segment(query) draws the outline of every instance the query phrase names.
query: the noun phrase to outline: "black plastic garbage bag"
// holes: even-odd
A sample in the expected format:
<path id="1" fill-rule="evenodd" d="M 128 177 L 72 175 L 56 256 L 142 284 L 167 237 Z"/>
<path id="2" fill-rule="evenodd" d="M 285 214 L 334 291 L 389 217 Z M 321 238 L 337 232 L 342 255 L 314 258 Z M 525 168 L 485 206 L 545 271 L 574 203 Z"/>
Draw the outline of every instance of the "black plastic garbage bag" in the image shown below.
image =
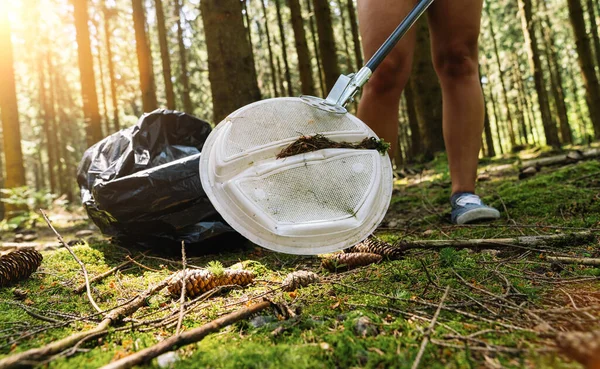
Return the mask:
<path id="1" fill-rule="evenodd" d="M 226 234 L 234 232 L 217 213 L 202 188 L 199 173 L 199 163 L 202 147 L 211 130 L 208 123 L 184 113 L 160 109 L 141 117 L 136 125 L 112 134 L 88 149 L 85 153 L 78 169 L 78 178 L 83 204 L 89 216 L 104 234 L 114 236 L 119 239 L 147 246 L 168 246 L 179 244 L 183 240 L 188 244 L 199 243 Z"/>

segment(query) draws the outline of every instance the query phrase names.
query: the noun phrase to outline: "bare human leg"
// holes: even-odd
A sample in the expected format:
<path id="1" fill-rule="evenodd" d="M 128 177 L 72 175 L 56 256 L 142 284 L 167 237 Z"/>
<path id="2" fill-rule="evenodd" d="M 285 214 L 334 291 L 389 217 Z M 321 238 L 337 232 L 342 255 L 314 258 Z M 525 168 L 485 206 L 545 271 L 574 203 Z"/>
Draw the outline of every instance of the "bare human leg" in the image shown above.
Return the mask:
<path id="1" fill-rule="evenodd" d="M 448 155 L 452 185 L 452 193 L 465 192 L 474 192 L 479 152 L 481 147 L 484 113 L 484 105 L 478 70 L 478 41 L 483 0 L 435 0 L 428 12 L 429 27 L 431 32 L 432 54 L 435 68 L 441 84 L 443 99 L 443 122 L 444 138 Z"/>
<path id="2" fill-rule="evenodd" d="M 415 38 L 414 31 L 409 31 L 377 69 L 363 89 L 357 116 L 371 127 L 379 137 L 391 143 L 392 147 L 391 158 L 395 155 L 397 148 L 399 102 L 403 89 L 407 82 L 410 74 Z M 415 0 L 358 0 L 358 15 L 365 59 L 368 60 L 393 31 L 415 4 Z"/>

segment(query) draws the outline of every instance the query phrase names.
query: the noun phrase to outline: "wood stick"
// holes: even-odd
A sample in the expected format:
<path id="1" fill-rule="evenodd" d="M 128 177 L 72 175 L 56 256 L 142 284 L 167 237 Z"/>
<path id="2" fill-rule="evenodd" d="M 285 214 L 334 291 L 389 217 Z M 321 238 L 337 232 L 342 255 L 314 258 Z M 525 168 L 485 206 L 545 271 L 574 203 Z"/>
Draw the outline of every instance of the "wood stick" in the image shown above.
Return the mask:
<path id="1" fill-rule="evenodd" d="M 84 264 L 76 255 L 68 244 L 64 240 L 58 232 L 52 225 L 49 219 L 44 211 L 40 209 L 41 214 L 48 225 L 55 234 L 59 240 L 63 245 L 69 252 L 80 266 L 82 270 L 84 276 L 87 293 L 87 296 L 91 304 L 97 312 L 103 312 L 95 302 L 91 293 L 91 290 L 87 270 Z"/>
<path id="2" fill-rule="evenodd" d="M 182 239 L 181 246 L 182 244 L 182 271 L 181 288 L 180 303 L 179 315 L 176 328 L 176 335 L 179 335 L 184 315 L 184 304 L 186 291 L 187 273 L 187 268 L 186 270 L 187 262 L 185 250 L 185 243 Z"/>
<path id="3" fill-rule="evenodd" d="M 548 261 L 566 264 L 577 264 L 581 265 L 600 266 L 600 258 L 569 257 L 547 256 L 544 258 Z"/>
<path id="4" fill-rule="evenodd" d="M 131 264 L 133 259 L 124 262 L 99 275 L 96 276 L 89 280 L 90 285 L 91 284 L 97 282 L 107 277 L 115 272 L 120 269 L 130 264 Z M 86 289 L 86 285 L 85 283 L 74 289 L 74 292 L 78 294 L 82 292 Z"/>
<path id="5" fill-rule="evenodd" d="M 417 369 L 430 337 L 431 333 L 432 333 L 443 304 L 448 295 L 450 286 L 446 286 L 446 288 L 435 313 L 426 332 L 421 344 L 420 349 L 412 365 L 411 369 Z"/>
<path id="6" fill-rule="evenodd" d="M 525 168 L 533 166 L 548 166 L 560 164 L 564 164 L 571 163 L 586 159 L 591 159 L 600 156 L 600 149 L 596 148 L 591 149 L 582 151 L 572 151 L 566 154 L 558 155 L 550 157 L 543 158 L 523 161 L 521 167 Z"/>
<path id="7" fill-rule="evenodd" d="M 505 249 L 512 246 L 525 246 L 529 247 L 542 246 L 561 246 L 565 244 L 579 244 L 591 241 L 594 235 L 590 232 L 575 232 L 577 233 L 535 236 L 523 236 L 511 238 L 485 239 L 444 240 L 428 240 L 402 241 L 394 245 L 403 251 L 413 249 L 440 249 L 449 247 L 456 248 L 487 249 Z"/>
<path id="8" fill-rule="evenodd" d="M 267 301 L 263 301 L 254 305 L 226 315 L 201 326 L 171 337 L 155 345 L 140 351 L 104 366 L 100 369 L 123 369 L 128 368 L 145 363 L 164 353 L 201 340 L 209 334 L 217 331 L 224 327 L 246 318 L 246 317 L 263 310 L 271 306 L 271 302 Z"/>
<path id="9" fill-rule="evenodd" d="M 120 307 L 109 312 L 104 319 L 95 327 L 89 330 L 79 332 L 39 348 L 32 349 L 13 355 L 4 358 L 0 360 L 0 368 L 19 368 L 25 366 L 34 366 L 54 355 L 72 347 L 90 336 L 98 336 L 106 334 L 110 326 L 124 317 L 132 314 L 140 308 L 146 305 L 146 300 L 155 293 L 165 288 L 171 280 L 172 276 L 170 276 L 155 286 L 151 287 L 144 292 L 140 294 L 128 303 Z"/>

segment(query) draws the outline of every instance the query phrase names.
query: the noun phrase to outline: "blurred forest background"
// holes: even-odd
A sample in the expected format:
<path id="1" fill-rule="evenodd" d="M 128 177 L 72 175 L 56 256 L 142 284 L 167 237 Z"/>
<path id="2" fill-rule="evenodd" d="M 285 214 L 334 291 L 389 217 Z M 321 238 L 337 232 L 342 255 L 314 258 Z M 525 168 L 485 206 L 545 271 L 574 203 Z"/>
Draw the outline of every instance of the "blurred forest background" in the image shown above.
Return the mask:
<path id="1" fill-rule="evenodd" d="M 356 13 L 357 0 L 0 0 L 0 103 L 1 113 L 0 184 L 8 208 L 18 206 L 20 201 L 46 201 L 55 198 L 77 203 L 76 168 L 85 149 L 121 128 L 132 126 L 143 113 L 159 108 L 177 109 L 215 124 L 238 107 L 263 98 L 307 94 L 325 97 L 340 73 L 356 72 L 363 63 Z M 482 156 L 491 157 L 508 154 L 528 146 L 560 147 L 587 144 L 600 137 L 600 39 L 597 25 L 600 15 L 600 0 L 486 0 L 483 11 L 480 60 L 481 81 L 487 104 Z M 441 130 L 441 94 L 431 62 L 426 22 L 416 25 L 419 39 L 412 76 L 401 103 L 399 127 L 399 151 L 395 160 L 397 167 L 428 159 L 443 149 Z M 0 210 L 0 220 L 6 211 Z"/>

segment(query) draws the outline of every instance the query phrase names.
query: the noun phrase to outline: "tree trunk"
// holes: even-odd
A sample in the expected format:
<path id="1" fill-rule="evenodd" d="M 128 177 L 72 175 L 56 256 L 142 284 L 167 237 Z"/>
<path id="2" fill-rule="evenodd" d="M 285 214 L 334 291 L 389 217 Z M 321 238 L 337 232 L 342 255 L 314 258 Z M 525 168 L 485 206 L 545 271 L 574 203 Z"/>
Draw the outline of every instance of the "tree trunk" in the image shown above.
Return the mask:
<path id="1" fill-rule="evenodd" d="M 423 145 L 422 149 L 425 159 L 433 158 L 434 154 L 441 151 L 445 148 L 442 131 L 442 98 L 441 89 L 434 69 L 432 64 L 429 37 L 429 33 L 425 19 L 421 19 L 416 25 L 417 39 L 413 63 L 413 71 L 410 81 L 413 99 Z"/>
<path id="2" fill-rule="evenodd" d="M 295 43 L 298 59 L 298 65 L 303 95 L 309 95 L 313 96 L 316 94 L 315 89 L 311 63 L 302 14 L 301 6 L 299 0 L 288 0 L 288 4 L 291 14 L 291 20 L 295 39 Z"/>
<path id="3" fill-rule="evenodd" d="M 72 0 L 74 7 L 74 16 L 78 49 L 78 61 L 80 73 L 81 92 L 82 94 L 84 118 L 86 122 L 86 137 L 87 145 L 91 146 L 102 139 L 101 121 L 98 104 L 98 100 L 95 85 L 96 81 L 94 76 L 93 61 L 90 42 L 88 23 L 88 16 L 87 1 L 76 0 Z"/>
<path id="4" fill-rule="evenodd" d="M 314 7 L 314 13 L 316 21 L 319 41 L 318 43 L 321 56 L 325 82 L 326 91 L 331 91 L 340 74 L 335 41 L 329 4 L 327 0 L 312 0 Z"/>
<path id="5" fill-rule="evenodd" d="M 518 0 L 523 33 L 528 54 L 530 67 L 533 75 L 541 114 L 542 122 L 546 139 L 546 144 L 553 147 L 560 148 L 560 143 L 557 128 L 552 119 L 544 80 L 541 65 L 540 55 L 537 42 L 537 38 L 535 32 L 534 24 L 532 20 L 532 11 L 531 0 Z"/>
<path id="6" fill-rule="evenodd" d="M 156 110 L 158 106 L 156 94 L 156 88 L 154 79 L 152 58 L 150 46 L 146 31 L 146 20 L 143 0 L 132 0 L 134 25 L 136 45 L 136 49 L 139 71 L 140 87 L 142 95 L 142 104 L 144 112 L 150 112 Z"/>
<path id="7" fill-rule="evenodd" d="M 155 0 L 156 19 L 157 25 L 159 42 L 162 64 L 163 78 L 165 86 L 165 91 L 167 106 L 168 109 L 175 110 L 176 108 L 171 72 L 171 65 L 167 37 L 167 31 L 165 25 L 165 18 L 163 9 L 162 0 Z"/>
<path id="8" fill-rule="evenodd" d="M 590 32 L 592 35 L 594 45 L 596 65 L 600 68 L 600 38 L 598 32 L 598 27 L 596 21 L 596 13 L 594 7 L 593 0 L 587 0 L 587 10 L 591 25 Z"/>
<path id="9" fill-rule="evenodd" d="M 180 70 L 179 82 L 181 83 L 182 88 L 182 92 L 181 92 L 184 111 L 189 114 L 193 114 L 193 108 L 190 96 L 189 77 L 187 68 L 186 51 L 183 39 L 182 17 L 180 0 L 174 0 L 174 11 L 176 19 L 177 29 L 177 34 L 179 54 Z"/>
<path id="10" fill-rule="evenodd" d="M 350 54 L 349 47 L 346 24 L 346 19 L 344 13 L 344 7 L 341 0 L 337 0 L 337 4 L 340 11 L 340 16 L 344 46 L 344 51 L 346 58 L 347 72 L 355 72 L 355 71 Z"/>
<path id="11" fill-rule="evenodd" d="M 285 78 L 287 85 L 287 92 L 288 96 L 293 96 L 293 89 L 292 87 L 290 70 L 287 55 L 287 44 L 286 46 L 284 27 L 281 13 L 281 9 L 280 0 L 274 0 L 276 7 L 276 11 L 281 43 L 282 57 L 284 63 L 285 71 Z"/>
<path id="12" fill-rule="evenodd" d="M 26 185 L 25 174 L 21 145 L 21 140 L 19 118 L 13 62 L 13 52 L 11 38 L 10 25 L 7 12 L 0 12 L 0 49 L 4 53 L 0 60 L 0 76 L 2 76 L 2 88 L 0 88 L 0 99 L 1 121 L 2 121 L 6 177 L 4 184 L 5 188 L 12 188 Z M 9 211 L 10 206 L 6 206 L 6 210 Z"/>
<path id="13" fill-rule="evenodd" d="M 513 69 L 515 73 L 515 78 L 517 83 L 518 93 L 523 100 L 523 102 L 528 119 L 529 123 L 529 133 L 531 133 L 533 142 L 534 144 L 539 142 L 539 135 L 537 132 L 536 125 L 535 116 L 533 112 L 532 104 L 529 99 L 529 94 L 527 94 L 526 90 L 523 83 L 523 77 L 517 55 L 513 54 L 514 55 L 513 62 Z"/>
<path id="14" fill-rule="evenodd" d="M 277 78 L 278 83 L 279 81 L 279 89 L 283 94 L 285 90 L 284 82 L 284 79 L 281 65 L 281 61 L 278 55 L 276 58 Z"/>
<path id="15" fill-rule="evenodd" d="M 502 143 L 503 143 L 500 126 L 499 116 L 497 111 L 496 102 L 491 86 L 488 90 L 487 96 L 488 96 L 492 105 L 492 112 L 493 112 L 496 129 L 496 133 L 498 140 L 498 147 L 500 151 L 500 154 L 503 155 L 504 151 Z"/>
<path id="16" fill-rule="evenodd" d="M 39 50 L 37 63 L 39 75 L 39 79 L 38 84 L 40 115 L 43 127 L 45 143 L 48 160 L 47 165 L 50 189 L 50 193 L 54 194 L 57 193 L 56 177 L 55 168 L 56 158 L 54 149 L 56 145 L 53 139 L 51 124 L 50 108 L 49 107 L 48 96 L 46 92 L 45 58 L 41 51 Z"/>
<path id="17" fill-rule="evenodd" d="M 579 66 L 583 75 L 583 79 L 586 93 L 586 99 L 594 131 L 594 135 L 596 139 L 600 139 L 600 86 L 595 71 L 590 45 L 589 36 L 586 32 L 582 7 L 579 0 L 567 0 L 571 24 L 575 35 Z"/>
<path id="18" fill-rule="evenodd" d="M 415 108 L 415 102 L 413 97 L 413 93 L 410 81 L 408 82 L 404 90 L 404 95 L 406 103 L 406 113 L 409 126 L 411 132 L 410 137 L 410 150 L 407 150 L 407 161 L 410 162 L 414 161 L 417 156 L 421 154 L 423 147 L 422 149 L 421 133 L 419 127 L 419 122 Z"/>
<path id="19" fill-rule="evenodd" d="M 354 6 L 353 0 L 347 0 L 347 7 L 349 15 L 349 19 L 351 28 L 354 47 L 354 51 L 357 69 L 360 69 L 363 65 L 362 53 L 357 20 L 356 13 Z"/>
<path id="20" fill-rule="evenodd" d="M 485 93 L 484 95 L 484 128 L 485 146 L 486 150 L 485 151 L 485 156 L 492 157 L 496 156 L 493 140 L 491 128 L 486 100 Z M 484 88 L 482 83 L 481 88 L 483 92 Z M 481 65 L 480 68 L 480 75 L 482 75 L 481 72 Z"/>
<path id="21" fill-rule="evenodd" d="M 71 178 L 70 176 L 66 176 L 63 170 L 61 158 L 64 158 L 61 152 L 66 145 L 61 144 L 59 135 L 58 122 L 56 108 L 58 104 L 56 96 L 56 66 L 52 63 L 52 59 L 50 53 L 46 53 L 46 61 L 48 72 L 48 81 L 49 87 L 48 104 L 49 110 L 48 114 L 50 118 L 50 137 L 52 144 L 53 156 L 57 159 L 55 160 L 57 179 L 57 189 L 61 194 L 65 194 L 64 188 Z"/>
<path id="22" fill-rule="evenodd" d="M 267 9 L 264 0 L 260 0 L 263 9 L 265 32 L 267 40 L 267 47 L 268 51 L 269 63 L 271 74 L 273 93 L 274 96 L 280 96 L 278 89 L 277 83 L 276 72 L 273 54 L 271 43 L 270 33 L 268 23 L 269 23 Z"/>
<path id="23" fill-rule="evenodd" d="M 579 122 L 579 129 L 582 139 L 582 143 L 587 143 L 589 140 L 587 128 L 588 119 L 589 115 L 584 114 L 584 109 L 581 103 L 581 100 L 579 94 L 579 90 L 577 82 L 573 73 L 572 68 L 567 68 L 568 77 L 571 81 L 571 93 L 573 96 L 573 102 L 575 105 L 575 109 L 577 117 L 577 122 Z"/>
<path id="24" fill-rule="evenodd" d="M 102 65 L 101 54 L 101 48 L 98 46 L 96 55 L 99 69 L 99 79 L 100 89 L 102 100 L 102 111 L 103 109 L 102 118 L 104 121 L 103 129 L 104 133 L 108 135 L 110 131 L 108 113 L 107 108 L 107 104 L 106 91 L 104 83 L 104 69 Z M 98 38 L 97 42 L 100 44 L 100 40 Z"/>
<path id="25" fill-rule="evenodd" d="M 312 10 L 312 6 L 311 4 L 312 0 L 306 0 L 308 12 L 309 12 L 309 22 L 313 47 L 317 64 L 317 73 L 319 81 L 319 85 L 321 96 L 325 97 L 325 83 L 323 77 L 323 71 L 318 43 L 316 34 L 314 18 L 315 18 L 314 13 Z"/>
<path id="26" fill-rule="evenodd" d="M 490 33 L 492 40 L 493 47 L 494 51 L 495 59 L 499 72 L 500 83 L 502 90 L 502 95 L 504 102 L 506 110 L 506 117 L 508 125 L 508 129 L 511 148 L 516 145 L 516 138 L 514 126 L 507 92 L 504 80 L 504 71 L 500 59 L 492 18 L 489 9 L 489 2 L 486 2 L 485 10 L 488 17 Z"/>
<path id="27" fill-rule="evenodd" d="M 219 122 L 229 114 L 241 107 L 260 99 L 260 94 L 257 83 L 256 74 L 252 60 L 252 52 L 248 44 L 242 14 L 242 6 L 239 0 L 202 0 L 201 5 L 201 10 L 207 46 L 209 71 L 209 78 L 212 92 L 214 121 Z"/>
<path id="28" fill-rule="evenodd" d="M 117 85 L 115 75 L 114 66 L 111 43 L 111 37 L 112 33 L 110 25 L 110 21 L 114 14 L 114 9 L 109 9 L 105 6 L 102 7 L 103 14 L 105 41 L 108 61 L 108 69 L 110 81 L 111 98 L 112 102 L 114 131 L 116 132 L 120 130 L 120 123 L 117 90 Z"/>

